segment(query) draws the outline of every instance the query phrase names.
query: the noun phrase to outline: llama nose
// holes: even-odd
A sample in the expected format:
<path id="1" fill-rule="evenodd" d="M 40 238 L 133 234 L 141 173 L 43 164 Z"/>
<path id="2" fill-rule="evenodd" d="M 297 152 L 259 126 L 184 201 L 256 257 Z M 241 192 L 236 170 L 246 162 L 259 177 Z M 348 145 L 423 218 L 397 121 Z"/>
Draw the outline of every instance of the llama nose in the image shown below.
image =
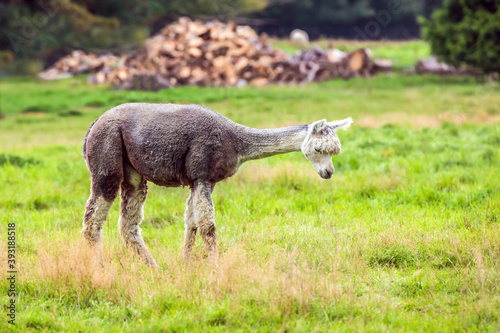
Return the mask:
<path id="1" fill-rule="evenodd" d="M 332 178 L 333 173 L 334 171 L 327 170 L 323 170 L 320 172 L 320 176 L 324 179 L 328 179 Z"/>

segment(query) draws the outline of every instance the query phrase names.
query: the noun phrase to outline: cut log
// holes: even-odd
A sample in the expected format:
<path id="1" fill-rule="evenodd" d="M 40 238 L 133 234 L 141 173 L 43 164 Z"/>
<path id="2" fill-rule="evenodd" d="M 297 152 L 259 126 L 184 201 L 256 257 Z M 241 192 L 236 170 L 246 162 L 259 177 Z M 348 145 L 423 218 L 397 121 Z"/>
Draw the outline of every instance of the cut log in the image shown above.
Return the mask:
<path id="1" fill-rule="evenodd" d="M 360 49 L 350 53 L 347 57 L 348 61 L 348 68 L 354 72 L 360 73 L 371 68 L 369 68 L 371 64 L 371 52 L 370 52 L 366 49 Z"/>
<path id="2" fill-rule="evenodd" d="M 197 47 L 191 47 L 190 49 L 189 47 L 188 54 L 191 56 L 195 58 L 199 58 L 203 55 L 203 51 Z"/>
<path id="3" fill-rule="evenodd" d="M 260 77 L 261 78 L 256 78 L 250 81 L 250 85 L 256 86 L 258 87 L 263 86 L 268 84 L 268 79 Z"/>
<path id="4" fill-rule="evenodd" d="M 373 73 L 380 72 L 389 72 L 392 70 L 393 64 L 391 60 L 383 59 L 374 59 L 373 62 Z"/>
<path id="5" fill-rule="evenodd" d="M 331 49 L 326 52 L 326 57 L 329 62 L 334 63 L 339 63 L 346 57 L 346 53 L 337 49 Z"/>

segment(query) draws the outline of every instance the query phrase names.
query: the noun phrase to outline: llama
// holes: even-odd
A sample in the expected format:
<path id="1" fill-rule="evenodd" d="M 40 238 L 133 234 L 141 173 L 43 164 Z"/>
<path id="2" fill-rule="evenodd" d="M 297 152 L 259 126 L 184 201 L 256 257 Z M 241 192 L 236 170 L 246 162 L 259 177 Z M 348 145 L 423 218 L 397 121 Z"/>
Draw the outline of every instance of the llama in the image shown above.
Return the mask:
<path id="1" fill-rule="evenodd" d="M 90 125 L 83 143 L 83 155 L 91 176 L 91 193 L 86 205 L 83 220 L 83 235 L 95 252 L 96 259 L 102 262 L 101 230 L 110 208 L 120 189 L 121 201 L 119 223 L 119 229 L 123 242 L 137 254 L 149 266 L 158 267 L 142 239 L 139 225 L 143 218 L 143 207 L 147 193 L 147 181 L 166 187 L 189 186 L 191 190 L 185 213 L 185 228 L 183 257 L 189 260 L 197 232 L 201 235 L 210 260 L 217 260 L 218 255 L 214 205 L 211 197 L 215 184 L 235 174 L 240 166 L 247 161 L 295 151 L 301 151 L 323 179 L 330 179 L 334 172 L 332 156 L 340 153 L 341 145 L 336 132 L 339 128 L 346 129 L 353 123 L 351 118 L 330 122 L 322 119 L 311 124 L 272 129 L 255 129 L 238 124 L 210 109 L 199 105 L 128 103 L 110 109 Z"/>

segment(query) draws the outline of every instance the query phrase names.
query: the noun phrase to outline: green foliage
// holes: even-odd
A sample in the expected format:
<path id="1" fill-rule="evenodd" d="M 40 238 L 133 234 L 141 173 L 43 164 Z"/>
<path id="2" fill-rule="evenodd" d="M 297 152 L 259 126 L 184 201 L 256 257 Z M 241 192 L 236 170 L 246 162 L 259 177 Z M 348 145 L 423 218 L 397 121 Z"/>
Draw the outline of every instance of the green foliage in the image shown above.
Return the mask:
<path id="1" fill-rule="evenodd" d="M 196 9 L 186 12 L 186 15 L 197 15 L 204 14 L 218 17 L 222 19 L 235 17 L 235 16 L 249 13 L 261 10 L 267 6 L 267 0 L 196 0 L 192 1 Z M 184 4 L 182 5 L 178 5 L 177 11 L 183 10 Z"/>
<path id="2" fill-rule="evenodd" d="M 78 0 L 73 0 L 72 2 L 76 3 L 89 12 L 104 17 L 114 17 L 120 20 L 124 25 L 133 24 L 143 24 L 153 16 L 163 13 L 164 9 L 162 1 L 152 0 L 145 1 L 123 0 L 108 0 L 100 1 Z"/>
<path id="3" fill-rule="evenodd" d="M 270 5 L 262 15 L 263 16 L 275 19 L 279 18 L 280 22 L 287 24 L 292 23 L 299 26 L 304 24 L 308 24 L 314 21 L 320 23 L 331 22 L 344 23 L 349 22 L 351 23 L 357 20 L 369 17 L 371 13 L 370 3 L 368 0 L 356 1 L 348 1 L 342 0 L 338 1 L 318 0 L 308 0 L 304 1 L 290 1 L 276 2 Z"/>
<path id="4" fill-rule="evenodd" d="M 291 30 L 298 28 L 306 30 L 313 39 L 325 36 L 339 38 L 361 39 L 378 38 L 400 39 L 417 38 L 419 34 L 419 28 L 417 22 L 417 16 L 422 15 L 428 17 L 429 12 L 440 5 L 442 0 L 410 1 L 378 0 L 364 0 L 360 1 L 344 0 L 333 1 L 329 0 L 294 0 L 290 1 L 273 1 L 263 10 L 252 15 L 256 17 L 262 19 L 264 26 L 260 28 L 281 37 L 288 36 Z M 365 34 L 369 29 L 371 33 Z"/>
<path id="5" fill-rule="evenodd" d="M 80 47 L 78 41 L 85 41 L 85 34 L 102 29 L 102 35 L 94 33 L 94 39 L 98 40 L 106 34 L 113 34 L 120 22 L 115 18 L 108 18 L 92 14 L 83 7 L 70 1 L 47 1 L 44 6 L 35 6 L 31 8 L 22 2 L 12 4 L 0 12 L 0 19 L 4 22 L 0 29 L 0 48 L 13 50 L 18 58 L 33 58 L 51 50 L 67 47 L 75 48 Z"/>
<path id="6" fill-rule="evenodd" d="M 16 57 L 14 60 L 5 65 L 0 71 L 4 71 L 7 75 L 23 75 L 35 77 L 39 73 L 44 69 L 43 62 L 34 58 L 24 57 Z"/>
<path id="7" fill-rule="evenodd" d="M 500 72 L 500 2 L 493 0 L 446 0 L 444 8 L 436 11 L 430 20 L 421 19 L 424 39 L 430 42 L 432 53 L 436 55 L 449 64 L 460 66 L 466 64 L 480 69 L 487 73 L 494 72 Z"/>
<path id="8" fill-rule="evenodd" d="M 88 51 L 110 50 L 119 53 L 139 48 L 150 33 L 150 26 L 157 19 L 162 22 L 161 17 L 169 17 L 163 24 L 170 22 L 172 18 L 180 15 L 197 16 L 212 16 L 225 19 L 264 8 L 268 2 L 264 0 L 245 0 L 231 1 L 209 0 L 180 0 L 168 1 L 162 0 L 136 1 L 127 0 L 123 1 L 112 0 L 100 1 L 56 1 L 52 0 L 33 4 L 26 1 L 13 2 L 0 11 L 0 50 L 11 50 L 17 59 L 32 59 L 54 61 L 72 49 L 81 49 Z M 32 74 L 32 71 L 23 70 L 21 62 L 10 64 L 7 73 Z M 0 56 L 0 66 L 4 62 Z"/>

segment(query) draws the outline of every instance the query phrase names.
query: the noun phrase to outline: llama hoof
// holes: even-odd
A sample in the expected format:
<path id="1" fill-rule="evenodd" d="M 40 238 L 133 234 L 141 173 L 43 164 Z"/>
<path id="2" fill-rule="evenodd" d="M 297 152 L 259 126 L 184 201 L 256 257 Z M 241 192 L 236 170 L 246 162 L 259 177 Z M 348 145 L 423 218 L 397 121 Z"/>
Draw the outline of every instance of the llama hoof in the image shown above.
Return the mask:
<path id="1" fill-rule="evenodd" d="M 105 265 L 104 266 L 104 261 L 102 260 L 97 259 L 93 261 L 95 262 L 93 263 L 95 268 L 98 269 L 104 269 Z"/>
<path id="2" fill-rule="evenodd" d="M 151 263 L 153 264 L 148 264 L 149 267 L 153 269 L 158 269 L 159 267 L 159 265 L 155 263 Z"/>
<path id="3" fill-rule="evenodd" d="M 143 259 L 145 264 L 149 267 L 152 268 L 159 268 L 159 266 L 156 262 L 152 257 L 148 258 Z"/>

